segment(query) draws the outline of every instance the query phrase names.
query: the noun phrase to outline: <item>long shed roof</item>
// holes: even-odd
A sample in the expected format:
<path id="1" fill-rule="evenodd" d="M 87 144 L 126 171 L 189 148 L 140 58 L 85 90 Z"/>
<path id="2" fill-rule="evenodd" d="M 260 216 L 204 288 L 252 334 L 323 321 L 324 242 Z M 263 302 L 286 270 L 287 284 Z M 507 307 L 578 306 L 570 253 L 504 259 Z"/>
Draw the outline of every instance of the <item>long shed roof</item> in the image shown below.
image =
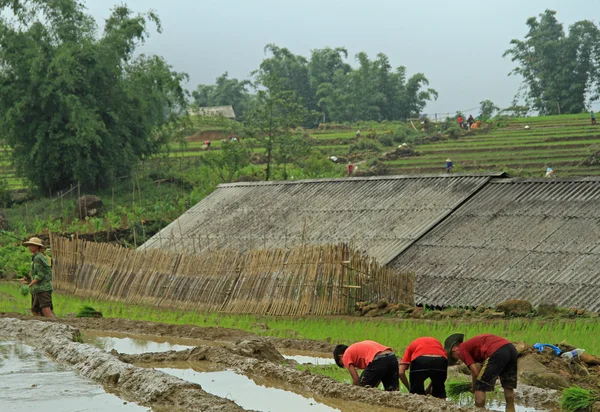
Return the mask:
<path id="1" fill-rule="evenodd" d="M 413 270 L 416 274 L 415 295 L 417 302 L 440 306 L 451 305 L 492 305 L 508 299 L 525 298 L 535 304 L 546 302 L 564 306 L 584 307 L 596 311 L 600 310 L 600 180 L 596 178 L 576 179 L 494 179 L 450 215 L 391 262 L 393 267 L 403 270 Z"/>
<path id="2" fill-rule="evenodd" d="M 326 179 L 284 182 L 249 182 L 220 185 L 218 189 L 146 242 L 141 248 L 158 248 L 197 254 L 214 247 L 241 249 L 287 247 L 305 243 L 318 244 L 352 242 L 383 264 L 387 263 L 480 189 L 491 179 L 504 174 L 452 175 L 379 176 L 362 178 Z"/>

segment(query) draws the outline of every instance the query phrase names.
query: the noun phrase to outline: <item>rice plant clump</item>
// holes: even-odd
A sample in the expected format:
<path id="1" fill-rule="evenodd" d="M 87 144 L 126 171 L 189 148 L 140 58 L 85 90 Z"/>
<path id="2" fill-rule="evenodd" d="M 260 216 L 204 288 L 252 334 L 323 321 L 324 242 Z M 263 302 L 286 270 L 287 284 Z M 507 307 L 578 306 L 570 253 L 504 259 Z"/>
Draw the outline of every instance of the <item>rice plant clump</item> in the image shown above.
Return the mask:
<path id="1" fill-rule="evenodd" d="M 87 317 L 98 318 L 102 318 L 103 316 L 101 312 L 97 311 L 92 307 L 87 305 L 83 305 L 80 309 L 76 315 L 76 317 Z"/>
<path id="2" fill-rule="evenodd" d="M 26 285 L 21 285 L 20 292 L 22 296 L 26 296 L 30 294 L 30 288 Z"/>
<path id="3" fill-rule="evenodd" d="M 468 381 L 447 381 L 446 384 L 446 392 L 448 397 L 452 399 L 457 399 L 463 394 L 471 391 L 472 383 Z"/>
<path id="4" fill-rule="evenodd" d="M 569 412 L 573 412 L 589 410 L 593 403 L 598 400 L 598 396 L 591 391 L 577 386 L 574 386 L 563 390 L 560 406 L 562 410 Z"/>

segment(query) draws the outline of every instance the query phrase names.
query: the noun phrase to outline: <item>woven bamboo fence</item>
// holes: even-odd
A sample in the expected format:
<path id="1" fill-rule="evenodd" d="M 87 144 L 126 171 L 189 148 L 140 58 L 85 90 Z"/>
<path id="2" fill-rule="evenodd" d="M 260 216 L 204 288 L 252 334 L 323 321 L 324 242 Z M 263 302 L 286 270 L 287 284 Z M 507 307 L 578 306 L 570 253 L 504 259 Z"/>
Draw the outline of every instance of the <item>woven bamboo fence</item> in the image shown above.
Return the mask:
<path id="1" fill-rule="evenodd" d="M 53 265 L 53 282 L 56 289 L 75 294 L 82 297 L 187 310 L 278 315 L 307 315 L 348 314 L 354 312 L 354 304 L 359 301 L 375 302 L 385 298 L 391 303 L 414 304 L 414 276 L 410 274 L 398 274 L 388 267 L 382 267 L 371 259 L 345 245 L 301 246 L 290 249 L 268 249 L 243 252 L 231 250 L 216 250 L 200 255 L 177 254 L 156 249 L 137 251 L 113 245 L 52 237 Z"/>

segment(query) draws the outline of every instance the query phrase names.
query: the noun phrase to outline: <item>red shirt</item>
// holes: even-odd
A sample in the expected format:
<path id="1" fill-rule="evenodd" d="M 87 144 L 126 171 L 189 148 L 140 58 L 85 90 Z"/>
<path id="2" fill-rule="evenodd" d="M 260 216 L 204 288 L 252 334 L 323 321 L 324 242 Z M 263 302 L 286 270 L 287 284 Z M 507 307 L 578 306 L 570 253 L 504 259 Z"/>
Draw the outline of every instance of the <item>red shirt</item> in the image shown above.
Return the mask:
<path id="1" fill-rule="evenodd" d="M 463 118 L 462 117 L 458 117 L 457 121 L 460 123 L 463 122 Z"/>
<path id="2" fill-rule="evenodd" d="M 373 360 L 373 359 L 377 354 L 386 350 L 391 350 L 391 348 L 382 345 L 374 341 L 367 340 L 350 345 L 347 349 L 342 358 L 343 365 L 347 368 L 352 365 L 356 368 L 364 370 Z"/>
<path id="3" fill-rule="evenodd" d="M 431 337 L 422 337 L 413 341 L 408 347 L 404 353 L 401 363 L 404 364 L 409 364 L 415 359 L 421 356 L 426 355 L 435 355 L 442 356 L 447 359 L 447 355 L 443 348 L 442 344 L 436 339 Z"/>
<path id="4" fill-rule="evenodd" d="M 459 358 L 468 366 L 477 362 L 481 363 L 492 355 L 496 351 L 503 346 L 510 343 L 509 341 L 501 337 L 490 334 L 484 334 L 473 337 L 459 345 Z"/>

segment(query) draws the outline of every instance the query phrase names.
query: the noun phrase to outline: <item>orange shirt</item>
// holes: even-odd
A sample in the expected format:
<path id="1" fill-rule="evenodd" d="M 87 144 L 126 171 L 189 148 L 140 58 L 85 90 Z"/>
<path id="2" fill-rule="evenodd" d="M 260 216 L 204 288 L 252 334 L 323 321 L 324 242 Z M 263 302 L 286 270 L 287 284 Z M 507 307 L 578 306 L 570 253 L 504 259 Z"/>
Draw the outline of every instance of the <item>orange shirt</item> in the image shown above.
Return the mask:
<path id="1" fill-rule="evenodd" d="M 374 341 L 367 340 L 350 345 L 347 349 L 342 358 L 343 365 L 347 368 L 352 365 L 356 368 L 364 370 L 373 360 L 373 359 L 377 354 L 386 350 L 391 350 L 391 348 L 382 345 Z"/>
<path id="2" fill-rule="evenodd" d="M 401 362 L 403 364 L 410 364 L 412 361 L 420 356 L 427 355 L 438 355 L 447 358 L 447 356 L 441 343 L 437 339 L 430 337 L 422 337 L 413 341 L 408 347 L 405 352 Z"/>

